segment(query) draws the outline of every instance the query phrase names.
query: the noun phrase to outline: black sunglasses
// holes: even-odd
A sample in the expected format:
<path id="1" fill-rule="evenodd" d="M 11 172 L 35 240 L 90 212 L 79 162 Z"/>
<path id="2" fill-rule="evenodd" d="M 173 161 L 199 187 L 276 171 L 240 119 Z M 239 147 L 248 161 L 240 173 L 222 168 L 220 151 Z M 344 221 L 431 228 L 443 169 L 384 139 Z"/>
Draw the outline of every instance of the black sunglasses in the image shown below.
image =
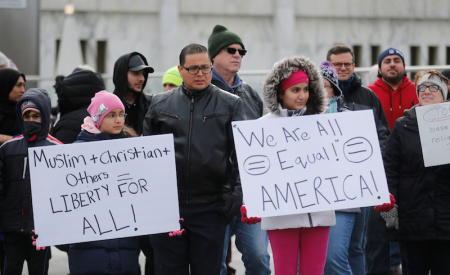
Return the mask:
<path id="1" fill-rule="evenodd" d="M 224 48 L 226 49 L 228 53 L 232 55 L 236 53 L 237 50 L 240 56 L 244 56 L 246 54 L 247 50 L 242 49 L 238 49 L 230 47 L 226 47 L 228 48 Z"/>

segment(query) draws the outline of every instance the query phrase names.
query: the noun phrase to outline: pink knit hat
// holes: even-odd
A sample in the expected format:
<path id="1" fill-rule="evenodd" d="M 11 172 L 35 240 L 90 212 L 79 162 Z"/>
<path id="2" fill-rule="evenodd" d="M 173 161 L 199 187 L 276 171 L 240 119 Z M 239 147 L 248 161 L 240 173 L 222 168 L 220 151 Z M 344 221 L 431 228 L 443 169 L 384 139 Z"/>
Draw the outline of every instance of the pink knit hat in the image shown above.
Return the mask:
<path id="1" fill-rule="evenodd" d="M 297 70 L 291 74 L 289 78 L 283 79 L 281 82 L 281 87 L 280 92 L 285 90 L 297 84 L 302 83 L 304 82 L 309 84 L 309 78 L 307 74 L 303 71 L 301 70 Z"/>
<path id="2" fill-rule="evenodd" d="M 103 90 L 96 93 L 94 97 L 91 99 L 91 103 L 87 109 L 87 110 L 91 117 L 94 123 L 95 127 L 100 128 L 101 122 L 102 124 L 103 119 L 108 113 L 114 109 L 119 108 L 125 112 L 124 106 L 120 99 L 115 95 L 109 92 Z"/>

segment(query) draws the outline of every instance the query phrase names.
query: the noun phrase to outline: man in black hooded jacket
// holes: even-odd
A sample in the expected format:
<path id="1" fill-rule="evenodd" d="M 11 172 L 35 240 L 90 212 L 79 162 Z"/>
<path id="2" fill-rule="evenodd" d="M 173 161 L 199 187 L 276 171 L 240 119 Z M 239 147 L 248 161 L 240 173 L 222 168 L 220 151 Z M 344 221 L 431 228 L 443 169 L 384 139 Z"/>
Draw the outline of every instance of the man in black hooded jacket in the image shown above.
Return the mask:
<path id="1" fill-rule="evenodd" d="M 137 52 L 134 52 L 125 54 L 118 58 L 114 65 L 113 80 L 115 87 L 114 94 L 118 96 L 122 101 L 125 107 L 127 115 L 125 122 L 125 124 L 132 127 L 136 131 L 138 135 L 142 135 L 143 127 L 143 121 L 151 101 L 151 96 L 143 93 L 148 77 L 148 73 L 153 73 L 154 69 L 148 65 L 146 58 L 141 54 Z"/>

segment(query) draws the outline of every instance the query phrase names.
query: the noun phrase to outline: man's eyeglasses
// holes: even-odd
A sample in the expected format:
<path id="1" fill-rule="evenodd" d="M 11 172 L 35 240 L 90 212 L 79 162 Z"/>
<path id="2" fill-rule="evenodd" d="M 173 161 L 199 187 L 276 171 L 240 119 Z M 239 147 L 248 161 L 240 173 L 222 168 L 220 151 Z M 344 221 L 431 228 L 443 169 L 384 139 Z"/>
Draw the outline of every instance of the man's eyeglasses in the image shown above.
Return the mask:
<path id="1" fill-rule="evenodd" d="M 126 118 L 127 114 L 126 113 L 122 113 L 118 115 L 110 113 L 111 114 L 106 115 L 105 118 L 112 119 L 116 119 L 117 117 L 122 118 Z"/>
<path id="2" fill-rule="evenodd" d="M 419 92 L 425 92 L 427 88 L 431 91 L 429 92 L 436 92 L 441 88 L 437 85 L 431 85 L 427 86 L 427 85 L 422 84 L 417 87 Z"/>
<path id="3" fill-rule="evenodd" d="M 334 62 L 336 63 L 332 63 L 332 66 L 336 68 L 341 68 L 343 66 L 348 69 L 354 64 L 352 63 L 348 63 Z"/>
<path id="4" fill-rule="evenodd" d="M 225 48 L 227 51 L 227 53 L 232 55 L 236 53 L 237 50 L 240 56 L 244 56 L 246 54 L 247 50 L 242 49 L 238 49 L 230 47 Z"/>
<path id="5" fill-rule="evenodd" d="M 187 68 L 183 66 L 180 66 L 184 69 L 187 70 L 189 74 L 194 75 L 199 74 L 197 73 L 201 70 L 203 74 L 207 74 L 211 73 L 212 67 L 213 66 L 201 66 L 203 67 L 194 66 Z"/>

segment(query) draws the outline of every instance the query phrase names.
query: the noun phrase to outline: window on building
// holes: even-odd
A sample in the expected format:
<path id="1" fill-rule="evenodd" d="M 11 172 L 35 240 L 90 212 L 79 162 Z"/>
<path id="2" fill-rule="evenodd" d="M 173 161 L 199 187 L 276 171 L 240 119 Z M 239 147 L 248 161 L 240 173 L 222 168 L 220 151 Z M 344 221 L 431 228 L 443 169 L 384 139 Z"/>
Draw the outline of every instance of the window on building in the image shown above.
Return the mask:
<path id="1" fill-rule="evenodd" d="M 436 46 L 431 46 L 429 47 L 428 48 L 428 65 L 437 65 L 438 61 L 438 47 Z"/>
<path id="2" fill-rule="evenodd" d="M 82 56 L 82 60 L 83 64 L 86 64 L 87 63 L 86 59 L 87 47 L 88 41 L 86 40 L 80 40 L 80 44 Z"/>
<path id="3" fill-rule="evenodd" d="M 55 54 L 56 52 L 55 60 L 55 64 L 58 64 L 58 59 L 59 55 L 60 43 L 61 41 L 62 40 L 58 39 L 56 41 L 56 47 Z"/>
<path id="4" fill-rule="evenodd" d="M 378 59 L 380 52 L 380 46 L 376 45 L 372 45 L 371 48 L 371 61 L 370 65 L 373 65 L 378 64 Z"/>
<path id="5" fill-rule="evenodd" d="M 414 66 L 420 65 L 420 47 L 418 46 L 412 46 L 410 47 L 411 59 L 411 65 Z"/>
<path id="6" fill-rule="evenodd" d="M 105 41 L 97 41 L 97 71 L 100 73 L 106 73 L 106 60 L 107 46 L 107 42 Z"/>
<path id="7" fill-rule="evenodd" d="M 361 66 L 362 58 L 362 46 L 358 45 L 354 45 L 353 47 L 353 51 L 355 56 L 355 63 L 356 67 L 357 67 Z"/>
<path id="8" fill-rule="evenodd" d="M 446 47 L 446 64 L 449 65 L 450 63 L 450 47 Z"/>

